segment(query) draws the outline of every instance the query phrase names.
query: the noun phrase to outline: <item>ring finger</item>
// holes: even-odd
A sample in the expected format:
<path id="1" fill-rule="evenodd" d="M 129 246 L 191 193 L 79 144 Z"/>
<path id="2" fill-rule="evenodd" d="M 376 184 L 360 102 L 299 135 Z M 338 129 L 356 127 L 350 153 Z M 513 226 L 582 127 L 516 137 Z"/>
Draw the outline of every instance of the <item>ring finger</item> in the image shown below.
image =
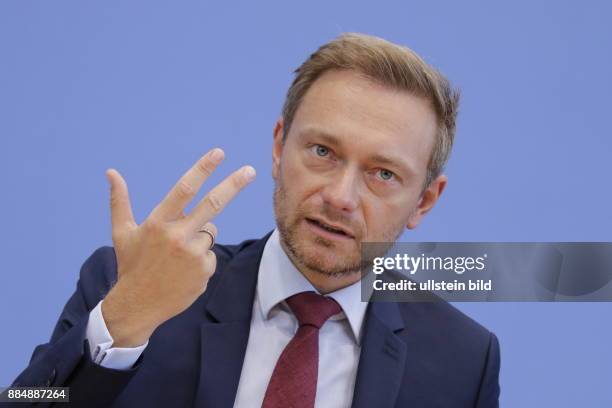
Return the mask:
<path id="1" fill-rule="evenodd" d="M 195 246 L 195 248 L 204 252 L 212 249 L 214 245 L 216 237 L 218 232 L 216 227 L 213 223 L 209 222 L 203 226 L 199 229 L 194 237 L 191 241 L 191 245 Z"/>

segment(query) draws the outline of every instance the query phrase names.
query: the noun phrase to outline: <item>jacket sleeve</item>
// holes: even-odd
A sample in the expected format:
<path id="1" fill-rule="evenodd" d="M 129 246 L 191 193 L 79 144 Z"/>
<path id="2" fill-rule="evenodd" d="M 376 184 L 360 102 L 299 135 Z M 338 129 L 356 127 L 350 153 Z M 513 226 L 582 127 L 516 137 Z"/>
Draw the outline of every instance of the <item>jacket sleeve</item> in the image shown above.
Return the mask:
<path id="1" fill-rule="evenodd" d="M 116 280 L 117 272 L 115 253 L 113 247 L 100 247 L 82 265 L 76 289 L 64 307 L 48 343 L 39 345 L 34 350 L 28 366 L 15 380 L 11 386 L 18 387 L 69 387 L 70 406 L 76 407 L 109 406 L 126 386 L 137 371 L 143 356 L 141 356 L 132 368 L 127 370 L 118 370 L 106 368 L 92 362 L 86 335 L 86 329 L 90 311 L 104 298 Z M 49 407 L 50 403 L 38 403 L 36 407 Z M 20 403 L 15 406 L 23 407 L 28 405 Z"/>
<path id="2" fill-rule="evenodd" d="M 476 408 L 498 408 L 499 406 L 500 387 L 499 382 L 500 360 L 500 351 L 499 342 L 496 336 L 492 333 L 490 333 L 489 350 L 488 348 L 487 356 L 476 405 Z"/>

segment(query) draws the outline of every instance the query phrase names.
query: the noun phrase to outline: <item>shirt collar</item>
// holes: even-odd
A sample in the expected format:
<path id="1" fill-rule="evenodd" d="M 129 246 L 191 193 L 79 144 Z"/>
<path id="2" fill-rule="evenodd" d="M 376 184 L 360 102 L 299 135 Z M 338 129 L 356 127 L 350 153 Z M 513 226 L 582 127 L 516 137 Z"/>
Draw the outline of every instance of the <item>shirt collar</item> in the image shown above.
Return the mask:
<path id="1" fill-rule="evenodd" d="M 279 231 L 275 229 L 265 245 L 259 268 L 257 287 L 257 294 L 264 319 L 268 319 L 273 308 L 290 296 L 305 291 L 312 291 L 321 294 L 299 271 L 291 261 L 280 244 Z M 361 293 L 360 280 L 346 287 L 327 294 L 339 303 L 343 311 L 343 317 L 347 318 L 357 344 L 361 341 L 363 323 L 368 303 L 361 301 Z"/>

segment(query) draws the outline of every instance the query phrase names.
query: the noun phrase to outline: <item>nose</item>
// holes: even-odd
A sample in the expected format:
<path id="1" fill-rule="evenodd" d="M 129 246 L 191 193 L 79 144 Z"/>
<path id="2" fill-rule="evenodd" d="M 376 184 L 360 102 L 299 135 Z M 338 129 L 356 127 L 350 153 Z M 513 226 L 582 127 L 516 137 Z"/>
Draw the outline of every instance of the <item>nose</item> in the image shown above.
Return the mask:
<path id="1" fill-rule="evenodd" d="M 359 175 L 359 170 L 354 167 L 344 166 L 342 169 L 335 173 L 322 190 L 322 198 L 325 203 L 343 212 L 351 212 L 358 208 L 360 196 Z"/>

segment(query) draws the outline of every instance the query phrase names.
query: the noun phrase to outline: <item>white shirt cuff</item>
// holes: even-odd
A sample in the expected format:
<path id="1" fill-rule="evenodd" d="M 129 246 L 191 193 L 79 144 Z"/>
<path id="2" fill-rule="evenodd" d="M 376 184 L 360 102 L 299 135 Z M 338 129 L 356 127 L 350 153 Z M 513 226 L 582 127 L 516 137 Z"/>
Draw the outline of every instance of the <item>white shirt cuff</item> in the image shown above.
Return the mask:
<path id="1" fill-rule="evenodd" d="M 94 309 L 90 312 L 86 332 L 86 339 L 88 340 L 92 359 L 95 363 L 107 368 L 123 370 L 130 369 L 148 345 L 148 341 L 144 344 L 140 346 L 132 348 L 125 348 L 111 347 L 113 343 L 113 339 L 108 330 L 103 317 L 101 307 L 103 301 L 100 301 Z"/>

